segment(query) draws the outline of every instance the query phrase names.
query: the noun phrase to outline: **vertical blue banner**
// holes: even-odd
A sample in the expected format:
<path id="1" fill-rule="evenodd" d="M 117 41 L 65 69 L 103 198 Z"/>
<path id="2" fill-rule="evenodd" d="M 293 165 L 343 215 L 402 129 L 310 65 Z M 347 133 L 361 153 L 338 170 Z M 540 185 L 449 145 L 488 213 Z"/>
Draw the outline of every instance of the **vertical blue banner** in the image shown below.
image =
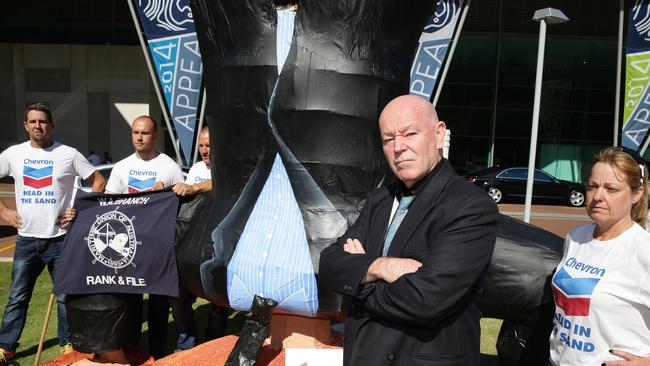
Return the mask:
<path id="1" fill-rule="evenodd" d="M 430 100 L 437 85 L 440 72 L 443 70 L 445 59 L 448 49 L 453 37 L 462 7 L 463 0 L 440 0 L 437 5 L 434 15 L 430 18 L 421 35 L 412 66 L 410 76 L 410 81 L 409 94 L 418 95 Z"/>
<path id="2" fill-rule="evenodd" d="M 650 123 L 650 4 L 650 0 L 636 0 L 630 12 L 628 23 L 626 61 L 626 80 L 624 102 L 624 120 L 621 141 L 621 145 L 638 151 L 646 138 Z"/>
<path id="3" fill-rule="evenodd" d="M 189 0 L 130 0 L 136 10 L 147 46 L 151 63 L 155 73 L 160 91 L 164 99 L 164 105 L 173 124 L 185 161 L 189 166 L 192 162 L 192 155 L 202 99 L 202 76 L 203 70 L 197 37 Z"/>

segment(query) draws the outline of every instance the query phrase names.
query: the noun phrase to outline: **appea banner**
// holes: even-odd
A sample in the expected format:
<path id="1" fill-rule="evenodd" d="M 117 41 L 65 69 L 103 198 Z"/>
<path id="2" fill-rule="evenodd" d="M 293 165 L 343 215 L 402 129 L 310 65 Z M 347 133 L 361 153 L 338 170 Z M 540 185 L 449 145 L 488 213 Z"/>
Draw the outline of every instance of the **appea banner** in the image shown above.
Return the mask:
<path id="1" fill-rule="evenodd" d="M 444 67 L 444 63 L 447 62 L 446 58 L 447 52 L 453 39 L 460 14 L 462 10 L 463 0 L 440 0 L 437 5 L 434 15 L 430 18 L 425 27 L 420 38 L 412 66 L 410 75 L 410 81 L 409 94 L 418 95 L 430 100 L 438 83 L 439 77 Z"/>
<path id="2" fill-rule="evenodd" d="M 188 0 L 130 0 L 137 14 L 148 52 L 145 56 L 149 58 L 153 71 L 157 78 L 158 87 L 164 99 L 163 103 L 174 126 L 186 165 L 192 165 L 192 155 L 203 95 L 202 80 L 203 70 L 200 51 L 191 8 Z"/>
<path id="3" fill-rule="evenodd" d="M 626 61 L 626 79 L 624 103 L 624 119 L 621 141 L 622 146 L 638 151 L 645 140 L 650 123 L 650 4 L 650 0 L 636 0 L 630 12 L 628 24 L 628 31 Z"/>

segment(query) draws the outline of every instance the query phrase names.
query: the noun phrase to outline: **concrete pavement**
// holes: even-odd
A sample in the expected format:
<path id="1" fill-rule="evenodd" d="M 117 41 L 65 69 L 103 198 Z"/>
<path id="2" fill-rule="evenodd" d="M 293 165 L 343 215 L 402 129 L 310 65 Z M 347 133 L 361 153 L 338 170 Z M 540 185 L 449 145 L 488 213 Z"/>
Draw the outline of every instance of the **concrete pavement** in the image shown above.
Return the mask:
<path id="1" fill-rule="evenodd" d="M 585 207 L 578 207 L 543 205 L 533 205 L 531 209 L 531 224 L 538 226 L 564 238 L 573 227 L 592 222 L 586 213 Z M 504 214 L 523 221 L 524 215 L 524 204 L 499 204 L 499 209 L 500 213 Z"/>

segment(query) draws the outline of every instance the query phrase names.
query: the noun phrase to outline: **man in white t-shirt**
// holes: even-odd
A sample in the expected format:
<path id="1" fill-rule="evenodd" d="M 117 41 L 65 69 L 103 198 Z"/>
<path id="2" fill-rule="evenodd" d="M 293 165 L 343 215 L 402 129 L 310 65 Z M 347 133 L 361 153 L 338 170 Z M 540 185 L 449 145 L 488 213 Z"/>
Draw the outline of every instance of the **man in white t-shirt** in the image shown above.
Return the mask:
<path id="1" fill-rule="evenodd" d="M 92 191 L 100 192 L 104 189 L 105 181 L 101 174 L 75 149 L 53 140 L 54 122 L 49 109 L 45 104 L 37 103 L 27 107 L 23 124 L 29 136 L 29 141 L 12 146 L 0 154 L 0 177 L 11 175 L 15 181 L 16 210 L 10 209 L 0 200 L 0 217 L 18 230 L 13 261 L 12 278 L 8 302 L 5 309 L 0 330 L 0 366 L 14 357 L 26 319 L 29 302 L 36 280 L 46 266 L 52 276 L 57 264 L 66 228 L 76 215 L 76 210 L 71 208 L 74 196 L 74 181 L 77 176 L 81 176 L 92 185 Z M 69 344 L 68 327 L 63 295 L 57 298 L 59 344 L 66 353 L 72 350 Z"/>
<path id="2" fill-rule="evenodd" d="M 120 194 L 162 189 L 183 182 L 183 174 L 178 164 L 167 155 L 158 151 L 155 146 L 158 135 L 156 123 L 150 116 L 139 116 L 132 122 L 132 142 L 135 152 L 131 155 L 116 163 L 112 171 L 106 186 L 106 193 Z M 148 321 L 150 353 L 155 359 L 163 355 L 166 338 L 169 307 L 167 296 L 149 294 L 147 317 Z"/>
<path id="3" fill-rule="evenodd" d="M 133 121 L 132 128 L 132 142 L 135 150 L 133 154 L 116 163 L 112 171 L 106 186 L 106 193 L 118 194 L 123 193 L 136 193 L 151 190 L 157 190 L 183 182 L 184 178 L 179 165 L 167 155 L 158 151 L 155 146 L 158 135 L 156 123 L 150 116 L 140 116 Z"/>
<path id="4" fill-rule="evenodd" d="M 207 127 L 203 127 L 199 133 L 198 148 L 202 160 L 194 164 L 189 171 L 184 183 L 175 184 L 173 191 L 180 196 L 189 196 L 210 191 L 212 187 L 210 160 L 210 146 L 209 131 Z"/>

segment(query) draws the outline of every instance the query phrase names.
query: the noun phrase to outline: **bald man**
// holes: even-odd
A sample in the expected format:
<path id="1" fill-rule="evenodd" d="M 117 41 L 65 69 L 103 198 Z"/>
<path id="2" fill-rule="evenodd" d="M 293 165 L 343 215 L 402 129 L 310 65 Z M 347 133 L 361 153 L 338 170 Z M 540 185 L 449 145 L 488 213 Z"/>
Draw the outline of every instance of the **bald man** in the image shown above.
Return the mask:
<path id="1" fill-rule="evenodd" d="M 180 196 L 191 196 L 200 193 L 209 192 L 212 188 L 212 184 L 210 167 L 210 140 L 208 127 L 203 127 L 199 133 L 198 144 L 198 148 L 201 160 L 193 165 L 188 173 L 185 183 L 178 183 L 173 187 L 173 191 Z"/>
<path id="2" fill-rule="evenodd" d="M 167 155 L 158 151 L 155 145 L 158 137 L 157 124 L 151 116 L 139 116 L 133 122 L 131 128 L 132 144 L 135 150 L 133 154 L 115 164 L 106 186 L 106 193 L 120 194 L 127 193 L 134 193 L 165 188 L 178 183 L 182 183 L 184 179 L 182 171 L 177 163 Z"/>
<path id="3" fill-rule="evenodd" d="M 209 192 L 212 188 L 210 153 L 210 141 L 209 130 L 207 126 L 199 131 L 198 148 L 201 160 L 192 166 L 186 178 L 185 183 L 177 183 L 172 190 L 179 196 L 189 196 Z M 179 333 L 177 340 L 176 351 L 182 351 L 195 347 L 198 341 L 198 331 L 194 316 L 192 305 L 195 298 L 181 283 L 179 290 L 179 297 L 175 299 L 171 298 L 170 302 L 174 319 Z M 228 309 L 212 304 L 206 327 L 205 340 L 211 340 L 225 335 L 228 313 Z"/>
<path id="4" fill-rule="evenodd" d="M 120 194 L 135 193 L 166 188 L 183 182 L 184 178 L 181 169 L 177 163 L 167 155 L 157 150 L 156 145 L 158 134 L 156 121 L 150 116 L 143 115 L 134 120 L 131 127 L 131 136 L 134 153 L 116 163 L 106 185 L 106 193 Z M 164 356 L 169 308 L 167 296 L 149 294 L 147 317 L 148 321 L 150 354 L 156 359 Z"/>
<path id="5" fill-rule="evenodd" d="M 423 364 L 466 365 L 479 365 L 480 313 L 476 305 L 477 294 L 482 285 L 482 278 L 492 256 L 497 232 L 497 210 L 493 202 L 485 193 L 456 174 L 448 161 L 442 157 L 441 150 L 446 127 L 428 101 L 416 96 L 400 96 L 389 103 L 380 115 L 379 126 L 385 158 L 397 181 L 370 193 L 356 222 L 340 239 L 321 252 L 319 278 L 338 293 L 353 297 L 345 324 L 344 365 L 414 365 L 419 361 Z"/>

